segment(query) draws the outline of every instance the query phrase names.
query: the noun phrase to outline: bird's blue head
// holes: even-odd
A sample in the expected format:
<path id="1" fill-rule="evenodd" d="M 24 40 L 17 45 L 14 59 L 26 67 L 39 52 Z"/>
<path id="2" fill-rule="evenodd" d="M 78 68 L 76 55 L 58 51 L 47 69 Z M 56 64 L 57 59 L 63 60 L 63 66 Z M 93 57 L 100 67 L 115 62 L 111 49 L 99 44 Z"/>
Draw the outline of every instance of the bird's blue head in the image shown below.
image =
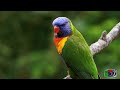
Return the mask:
<path id="1" fill-rule="evenodd" d="M 64 17 L 59 17 L 55 19 L 52 24 L 54 27 L 54 34 L 56 38 L 62 38 L 68 36 L 70 36 L 72 32 L 70 24 L 70 20 L 68 18 Z"/>

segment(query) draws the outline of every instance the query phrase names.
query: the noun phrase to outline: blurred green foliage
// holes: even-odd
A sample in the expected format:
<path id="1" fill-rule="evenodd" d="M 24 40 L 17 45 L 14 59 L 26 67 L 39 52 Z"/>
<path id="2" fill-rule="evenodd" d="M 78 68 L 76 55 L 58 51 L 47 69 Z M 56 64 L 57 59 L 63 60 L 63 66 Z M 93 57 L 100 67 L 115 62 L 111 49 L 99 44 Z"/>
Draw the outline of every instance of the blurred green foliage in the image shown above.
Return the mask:
<path id="1" fill-rule="evenodd" d="M 0 14 L 0 78 L 10 79 L 12 78 L 14 79 L 19 78 L 24 79 L 28 78 L 33 79 L 61 79 L 67 75 L 66 69 L 59 56 L 53 43 L 53 31 L 52 22 L 56 17 L 63 16 L 70 18 L 73 23 L 78 30 L 82 33 L 89 45 L 97 41 L 101 35 L 102 31 L 106 30 L 109 32 L 115 24 L 116 25 L 120 20 L 120 12 L 116 11 L 1 11 Z M 104 74 L 104 70 L 109 69 L 116 69 L 117 71 L 117 77 L 114 78 L 120 78 L 120 38 L 118 38 L 112 42 L 109 46 L 99 53 L 94 56 L 94 59 L 101 77 L 105 80 L 107 78 L 102 75 Z"/>

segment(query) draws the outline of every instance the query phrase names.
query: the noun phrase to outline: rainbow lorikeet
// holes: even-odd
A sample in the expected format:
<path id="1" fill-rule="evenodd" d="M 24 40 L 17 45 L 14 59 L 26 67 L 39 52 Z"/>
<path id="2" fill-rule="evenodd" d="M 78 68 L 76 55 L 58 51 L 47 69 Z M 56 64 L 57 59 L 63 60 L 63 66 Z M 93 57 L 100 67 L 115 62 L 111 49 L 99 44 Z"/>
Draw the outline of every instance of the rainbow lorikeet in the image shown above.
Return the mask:
<path id="1" fill-rule="evenodd" d="M 70 74 L 73 79 L 98 79 L 99 77 L 97 68 L 90 50 L 88 45 L 81 33 L 74 27 L 72 23 L 68 18 L 64 17 L 59 17 L 55 19 L 52 24 L 54 28 L 54 42 L 56 47 L 59 54 L 63 59 L 66 66 L 68 67 L 69 71 Z"/>

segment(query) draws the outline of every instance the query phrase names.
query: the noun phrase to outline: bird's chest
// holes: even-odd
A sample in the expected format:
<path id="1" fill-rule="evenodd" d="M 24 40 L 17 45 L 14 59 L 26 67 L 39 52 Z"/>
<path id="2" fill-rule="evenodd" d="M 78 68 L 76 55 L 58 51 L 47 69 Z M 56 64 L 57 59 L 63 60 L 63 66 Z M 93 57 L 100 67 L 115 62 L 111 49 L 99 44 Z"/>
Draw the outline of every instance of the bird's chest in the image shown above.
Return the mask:
<path id="1" fill-rule="evenodd" d="M 65 43 L 69 37 L 65 37 L 63 38 L 54 38 L 54 42 L 56 46 L 57 50 L 59 54 L 62 54 L 62 50 L 65 44 Z"/>

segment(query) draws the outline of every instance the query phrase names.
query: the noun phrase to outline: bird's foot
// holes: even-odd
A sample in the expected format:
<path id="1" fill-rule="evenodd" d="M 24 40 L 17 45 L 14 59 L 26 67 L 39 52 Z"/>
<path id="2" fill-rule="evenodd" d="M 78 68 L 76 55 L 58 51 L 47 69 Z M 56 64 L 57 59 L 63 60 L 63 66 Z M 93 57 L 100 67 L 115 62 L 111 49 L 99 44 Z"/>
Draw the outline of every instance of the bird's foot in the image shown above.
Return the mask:
<path id="1" fill-rule="evenodd" d="M 69 71 L 67 71 L 68 75 L 63 79 L 72 79 L 70 76 Z"/>
<path id="2" fill-rule="evenodd" d="M 67 75 L 64 79 L 73 79 L 69 76 L 71 75 Z"/>

